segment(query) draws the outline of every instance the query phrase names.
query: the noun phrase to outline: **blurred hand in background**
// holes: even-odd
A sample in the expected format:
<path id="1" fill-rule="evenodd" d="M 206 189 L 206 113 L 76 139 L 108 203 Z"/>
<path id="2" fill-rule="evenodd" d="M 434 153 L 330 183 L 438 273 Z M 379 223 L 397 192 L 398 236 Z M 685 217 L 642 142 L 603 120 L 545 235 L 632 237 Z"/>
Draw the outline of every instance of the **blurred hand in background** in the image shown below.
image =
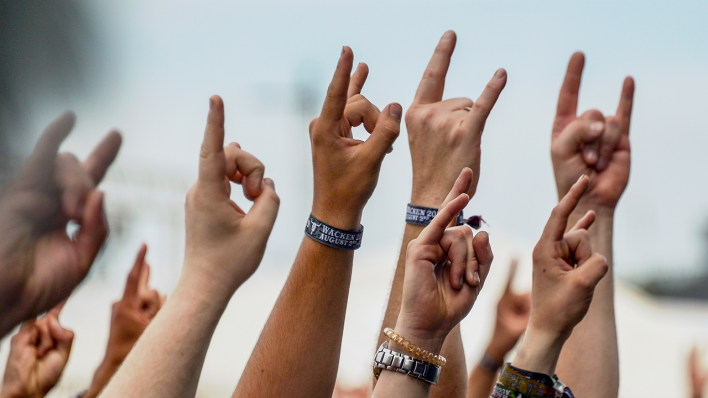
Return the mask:
<path id="1" fill-rule="evenodd" d="M 708 381 L 708 373 L 701 365 L 700 356 L 698 348 L 694 346 L 691 351 L 688 358 L 688 364 L 690 380 L 691 396 L 693 398 L 703 398 L 706 385 Z"/>
<path id="2" fill-rule="evenodd" d="M 74 333 L 60 325 L 58 317 L 65 302 L 62 302 L 41 318 L 37 320 L 29 321 L 22 325 L 19 331 L 12 339 L 0 397 L 5 398 L 37 398 L 44 397 L 58 382 L 68 361 L 74 337 Z"/>
<path id="3" fill-rule="evenodd" d="M 98 396 L 102 390 L 121 365 L 139 338 L 165 302 L 166 298 L 148 286 L 150 275 L 150 266 L 145 260 L 148 245 L 142 244 L 137 255 L 135 262 L 128 276 L 123 297 L 113 304 L 109 338 L 105 356 L 95 373 L 91 385 L 82 398 L 92 398 Z"/>
<path id="4" fill-rule="evenodd" d="M 3 336 L 17 324 L 52 308 L 68 297 L 74 288 L 86 276 L 108 233 L 108 226 L 104 215 L 103 194 L 96 187 L 115 158 L 121 144 L 121 135 L 115 131 L 108 134 L 83 163 L 70 153 L 57 153 L 60 145 L 72 129 L 75 119 L 73 113 L 67 112 L 52 123 L 41 136 L 32 154 L 20 171 L 3 189 L 0 195 L 0 273 L 4 276 L 0 281 L 0 336 Z M 76 222 L 80 227 L 73 238 L 67 235 L 68 221 Z"/>

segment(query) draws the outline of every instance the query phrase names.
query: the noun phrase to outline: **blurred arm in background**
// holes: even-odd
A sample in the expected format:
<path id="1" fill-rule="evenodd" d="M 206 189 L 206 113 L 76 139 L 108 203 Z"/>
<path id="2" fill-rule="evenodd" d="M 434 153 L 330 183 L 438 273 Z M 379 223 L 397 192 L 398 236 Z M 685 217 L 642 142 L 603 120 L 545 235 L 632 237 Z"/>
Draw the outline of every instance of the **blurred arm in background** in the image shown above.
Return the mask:
<path id="1" fill-rule="evenodd" d="M 224 107 L 220 97 L 214 95 L 210 100 L 210 109 L 199 158 L 199 178 L 188 192 L 185 206 L 186 226 L 185 261 L 180 279 L 172 294 L 145 331 L 101 396 L 106 397 L 146 397 L 157 398 L 194 397 L 206 353 L 214 331 L 232 295 L 256 270 L 260 263 L 279 208 L 279 199 L 275 192 L 273 181 L 264 177 L 264 165 L 234 142 L 224 147 Z M 248 198 L 253 198 L 254 203 L 247 214 L 234 202 L 230 200 L 231 182 L 241 183 Z"/>
<path id="2" fill-rule="evenodd" d="M 694 346 L 691 351 L 688 358 L 688 367 L 690 379 L 691 395 L 692 398 L 702 398 L 704 395 L 705 387 L 708 381 L 708 372 L 701 368 L 700 359 L 698 348 Z"/>
<path id="3" fill-rule="evenodd" d="M 148 245 L 142 244 L 134 264 L 128 276 L 123 297 L 113 304 L 109 337 L 105 356 L 95 373 L 91 384 L 87 391 L 80 397 L 85 398 L 92 398 L 97 397 L 119 368 L 139 338 L 163 305 L 166 297 L 161 297 L 157 291 L 148 287 L 150 275 L 150 266 L 145 260 Z"/>
<path id="4" fill-rule="evenodd" d="M 65 329 L 60 325 L 58 318 L 65 302 L 62 302 L 41 318 L 37 320 L 29 321 L 22 325 L 19 331 L 11 340 L 10 351 L 4 377 L 0 398 L 40 398 L 45 396 L 59 381 L 70 355 L 74 334 L 71 330 Z"/>
<path id="5" fill-rule="evenodd" d="M 103 194 L 96 187 L 115 158 L 121 144 L 121 135 L 114 131 L 106 136 L 83 163 L 70 153 L 57 153 L 60 145 L 72 129 L 75 119 L 73 113 L 67 112 L 50 124 L 41 136 L 32 154 L 19 172 L 0 192 L 0 274 L 4 276 L 0 280 L 0 336 L 4 336 L 16 325 L 52 308 L 67 297 L 88 273 L 108 233 L 108 228 L 104 213 Z M 73 238 L 67 235 L 68 221 L 75 221 L 80 227 Z"/>
<path id="6" fill-rule="evenodd" d="M 577 326 L 565 345 L 558 364 L 558 374 L 582 397 L 617 397 L 619 386 L 619 365 L 614 300 L 613 255 L 613 229 L 615 208 L 628 183 L 630 168 L 630 151 L 629 132 L 634 90 L 634 81 L 630 76 L 625 79 L 616 115 L 604 117 L 598 110 L 590 110 L 577 117 L 578 96 L 584 64 L 584 54 L 577 52 L 571 57 L 560 93 L 552 135 L 551 154 L 559 198 L 564 196 L 575 181 L 583 174 L 589 176 L 589 188 L 570 217 L 571 225 L 590 210 L 596 211 L 596 220 L 589 232 L 593 248 L 607 258 L 610 269 L 607 276 L 597 286 L 594 299 L 587 315 Z"/>
<path id="7" fill-rule="evenodd" d="M 406 275 L 403 286 L 401 309 L 394 327 L 395 333 L 420 348 L 434 354 L 440 353 L 446 337 L 470 311 L 479 294 L 490 269 L 492 253 L 489 248 L 487 234 L 481 233 L 475 237 L 468 226 L 447 227 L 470 200 L 467 194 L 471 182 L 469 169 L 464 169 L 444 205 L 432 221 L 408 246 L 406 257 Z M 391 370 L 382 370 L 371 398 L 390 397 L 406 397 L 415 398 L 428 397 L 431 391 L 431 384 L 416 377 Z M 393 338 L 388 343 L 388 349 L 398 353 L 426 359 L 426 353 L 414 356 Z M 458 372 L 455 368 L 448 369 L 448 365 L 442 366 L 440 376 L 447 371 Z M 380 359 L 387 366 L 386 359 Z"/>
<path id="8" fill-rule="evenodd" d="M 263 330 L 236 389 L 233 397 L 249 398 L 268 397 L 284 397 L 331 398 L 336 381 L 353 261 L 353 251 L 328 246 L 307 236 L 303 240 L 285 285 Z M 310 125 L 314 178 L 314 192 L 312 216 L 330 226 L 353 233 L 360 230 L 362 213 L 376 186 L 382 161 L 399 134 L 402 107 L 397 103 L 390 104 L 380 111 L 359 93 L 367 77 L 368 67 L 361 63 L 352 77 L 353 52 L 349 47 L 344 46 L 320 115 Z M 362 123 L 371 136 L 364 142 L 352 138 L 351 128 Z"/>
<path id="9" fill-rule="evenodd" d="M 495 326 L 491 340 L 481 361 L 473 368 L 469 378 L 467 398 L 488 398 L 492 393 L 495 384 L 498 378 L 498 372 L 504 364 L 507 353 L 512 350 L 526 329 L 530 315 L 531 293 L 518 294 L 512 291 L 512 286 L 519 260 L 513 258 L 510 268 L 506 288 L 498 302 Z"/>
<path id="10" fill-rule="evenodd" d="M 528 326 L 518 352 L 511 365 L 505 365 L 492 397 L 497 398 L 513 396 L 552 396 L 568 398 L 572 396 L 567 389 L 552 378 L 563 346 L 575 327 L 587 313 L 593 299 L 593 294 L 598 283 L 607 273 L 609 267 L 603 255 L 593 252 L 587 229 L 594 222 L 595 212 L 589 211 L 566 233 L 568 218 L 587 189 L 589 179 L 583 175 L 569 190 L 553 210 L 533 253 L 533 278 L 531 312 Z"/>
<path id="11" fill-rule="evenodd" d="M 506 83 L 507 77 L 505 70 L 499 69 L 476 102 L 468 98 L 457 98 L 442 100 L 446 76 L 456 41 L 456 34 L 448 30 L 440 40 L 419 84 L 413 103 L 405 115 L 412 161 L 413 180 L 411 204 L 439 209 L 463 168 L 471 168 L 471 183 L 466 193 L 472 198 L 475 194 L 480 172 L 481 138 L 486 120 Z M 442 353 L 449 361 L 438 385 L 432 388 L 431 396 L 443 398 L 464 397 L 466 393 L 467 369 L 459 327 L 455 328 L 445 343 Z M 393 324 L 397 318 L 401 307 L 401 298 L 404 281 L 406 252 L 409 243 L 421 233 L 423 226 L 406 223 L 405 229 L 388 303 L 381 330 Z M 386 339 L 381 332 L 377 347 Z"/>

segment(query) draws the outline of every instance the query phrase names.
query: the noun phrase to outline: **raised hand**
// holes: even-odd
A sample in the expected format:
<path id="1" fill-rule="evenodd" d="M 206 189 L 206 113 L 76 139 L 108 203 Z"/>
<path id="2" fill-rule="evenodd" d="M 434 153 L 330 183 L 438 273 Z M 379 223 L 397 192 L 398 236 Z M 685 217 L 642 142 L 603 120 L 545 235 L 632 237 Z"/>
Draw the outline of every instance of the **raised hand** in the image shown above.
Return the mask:
<path id="1" fill-rule="evenodd" d="M 40 138 L 33 153 L 15 178 L 4 187 L 0 199 L 0 269 L 3 275 L 0 285 L 0 337 L 8 332 L 14 325 L 50 309 L 69 296 L 74 287 L 86 276 L 108 233 L 108 228 L 104 214 L 103 195 L 96 187 L 115 158 L 121 143 L 121 135 L 115 131 L 108 134 L 83 163 L 70 153 L 57 154 L 59 146 L 72 129 L 75 119 L 73 113 L 67 112 L 49 125 Z M 68 221 L 75 221 L 80 227 L 75 236 L 69 237 L 66 232 Z"/>
<path id="2" fill-rule="evenodd" d="M 62 374 L 68 360 L 74 336 L 73 332 L 62 327 L 59 322 L 58 318 L 64 303 L 64 301 L 38 320 L 29 321 L 22 325 L 19 331 L 12 339 L 0 397 L 7 398 L 42 398 L 56 385 Z"/>
<path id="3" fill-rule="evenodd" d="M 571 57 L 560 93 L 555 120 L 553 127 L 551 152 L 559 198 L 565 195 L 578 177 L 584 174 L 589 177 L 589 187 L 579 206 L 582 211 L 593 209 L 600 212 L 613 212 L 628 182 L 630 166 L 630 149 L 629 134 L 634 88 L 634 80 L 628 76 L 624 82 L 619 104 L 615 115 L 604 117 L 601 112 L 595 109 L 586 111 L 578 118 L 577 113 L 578 96 L 584 64 L 584 55 L 578 51 Z"/>
<path id="4" fill-rule="evenodd" d="M 589 180 L 587 176 L 581 176 L 553 210 L 541 237 L 533 252 L 533 281 L 531 311 L 528 328 L 519 352 L 513 362 L 514 366 L 525 370 L 553 375 L 560 351 L 575 326 L 583 319 L 591 304 L 595 287 L 608 271 L 607 260 L 601 255 L 593 253 L 587 229 L 594 223 L 595 214 L 591 211 L 581 218 L 569 232 L 565 232 L 568 219 L 588 187 Z"/>
<path id="5" fill-rule="evenodd" d="M 402 109 L 398 103 L 389 104 L 381 112 L 359 93 L 367 77 L 368 69 L 365 64 L 361 64 L 350 79 L 354 54 L 349 47 L 344 47 L 332 81 L 329 87 L 320 117 L 314 119 L 310 125 L 310 135 L 312 147 L 314 174 L 314 196 L 312 213 L 314 217 L 338 228 L 351 231 L 358 229 L 364 207 L 371 196 L 376 186 L 382 161 L 399 134 Z M 352 138 L 351 128 L 362 124 L 371 135 L 366 141 L 359 141 Z"/>
<path id="6" fill-rule="evenodd" d="M 531 301 L 531 293 L 526 293 L 520 294 L 513 291 L 512 286 L 515 276 L 518 264 L 518 259 L 513 259 L 511 264 L 508 278 L 505 290 L 498 302 L 497 307 L 497 312 L 494 332 L 487 352 L 497 364 L 503 364 L 505 355 L 515 346 L 519 339 L 526 329 L 529 320 Z"/>
<path id="7" fill-rule="evenodd" d="M 466 226 L 447 228 L 448 225 L 467 204 L 470 198 L 465 192 L 448 202 L 419 236 L 409 244 L 406 260 L 406 268 L 401 309 L 396 325 L 396 332 L 417 345 L 421 346 L 429 351 L 438 353 L 447 335 L 470 311 L 488 274 L 493 258 L 487 235 L 484 231 L 473 237 L 471 229 Z M 466 168 L 457 181 L 469 181 L 471 172 Z"/>
<path id="8" fill-rule="evenodd" d="M 279 208 L 279 201 L 272 179 L 263 178 L 265 169 L 262 163 L 250 153 L 243 151 L 236 142 L 224 147 L 224 109 L 221 97 L 213 96 L 210 100 L 210 109 L 199 161 L 199 178 L 187 194 L 186 211 L 186 245 L 183 278 L 191 278 L 214 289 L 213 294 L 220 293 L 230 297 L 236 289 L 254 273 L 260 263 Z M 254 199 L 254 203 L 247 215 L 230 197 L 230 181 L 242 184 L 247 197 Z"/>
<path id="9" fill-rule="evenodd" d="M 413 178 L 412 203 L 420 206 L 438 207 L 452 187 L 458 175 L 465 166 L 473 170 L 473 180 L 467 192 L 470 197 L 474 197 L 480 173 L 481 139 L 486 120 L 490 113 L 506 83 L 507 75 L 504 69 L 499 68 L 475 103 L 470 98 L 453 98 L 442 101 L 446 76 L 457 38 L 453 31 L 447 31 L 441 39 L 424 73 L 413 102 L 406 114 L 406 121 L 413 168 Z"/>

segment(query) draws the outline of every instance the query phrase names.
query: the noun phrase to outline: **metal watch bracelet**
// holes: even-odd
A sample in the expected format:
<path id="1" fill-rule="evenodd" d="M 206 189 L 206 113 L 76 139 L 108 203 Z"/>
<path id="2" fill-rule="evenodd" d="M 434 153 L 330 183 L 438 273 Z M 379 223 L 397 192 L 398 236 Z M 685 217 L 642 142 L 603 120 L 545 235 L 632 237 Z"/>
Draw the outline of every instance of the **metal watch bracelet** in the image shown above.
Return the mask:
<path id="1" fill-rule="evenodd" d="M 435 385 L 436 385 L 439 379 L 441 371 L 441 367 L 420 359 L 416 358 L 388 349 L 388 341 L 385 341 L 379 348 L 375 356 L 373 367 L 374 376 L 378 379 L 382 370 L 389 370 L 399 372 Z"/>

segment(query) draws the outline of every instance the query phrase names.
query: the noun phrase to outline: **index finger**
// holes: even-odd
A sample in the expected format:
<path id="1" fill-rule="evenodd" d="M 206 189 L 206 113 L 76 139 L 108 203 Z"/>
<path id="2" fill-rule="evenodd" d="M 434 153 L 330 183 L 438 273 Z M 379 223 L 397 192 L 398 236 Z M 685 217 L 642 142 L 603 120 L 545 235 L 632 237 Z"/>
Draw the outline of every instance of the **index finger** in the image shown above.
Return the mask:
<path id="1" fill-rule="evenodd" d="M 617 110 L 616 115 L 620 118 L 622 129 L 621 131 L 623 135 L 628 135 L 633 104 L 634 86 L 634 81 L 632 77 L 628 76 L 624 81 L 620 101 Z"/>
<path id="2" fill-rule="evenodd" d="M 83 163 L 83 167 L 89 174 L 95 185 L 98 185 L 103 178 L 108 168 L 115 159 L 122 143 L 122 138 L 119 132 L 114 130 L 108 133 L 103 139 L 95 148 Z"/>
<path id="3" fill-rule="evenodd" d="M 571 56 L 560 92 L 557 107 L 556 119 L 560 118 L 575 117 L 577 113 L 577 107 L 578 97 L 581 81 L 582 73 L 584 66 L 584 54 L 581 52 L 576 52 Z M 558 127 L 562 129 L 559 125 Z"/>
<path id="4" fill-rule="evenodd" d="M 133 266 L 131 270 L 128 275 L 123 298 L 130 298 L 137 297 L 138 295 L 139 286 L 141 281 L 141 276 L 147 250 L 147 245 L 143 242 L 140 247 Z"/>
<path id="5" fill-rule="evenodd" d="M 350 98 L 357 94 L 360 94 L 368 76 L 369 70 L 368 65 L 362 62 L 363 63 L 359 63 L 354 73 L 351 77 L 349 85 L 347 97 Z"/>
<path id="6" fill-rule="evenodd" d="M 518 266 L 518 262 L 519 262 L 518 258 L 514 257 L 511 261 L 510 265 L 509 270 L 506 287 L 505 291 L 509 292 L 511 290 L 513 282 L 514 281 Z"/>
<path id="7" fill-rule="evenodd" d="M 414 99 L 413 104 L 421 104 L 437 102 L 442 100 L 444 89 L 446 75 L 449 67 L 451 57 L 455 47 L 456 41 L 456 34 L 452 31 L 447 31 L 440 40 L 430 60 L 419 85 Z"/>
<path id="8" fill-rule="evenodd" d="M 344 46 L 336 69 L 332 80 L 329 86 L 318 123 L 324 123 L 326 130 L 332 130 L 341 118 L 347 102 L 348 89 L 353 60 L 353 52 L 348 46 Z"/>
<path id="9" fill-rule="evenodd" d="M 458 196 L 443 207 L 425 228 L 421 232 L 418 239 L 419 240 L 424 243 L 438 243 L 442 238 L 447 227 L 450 223 L 464 208 L 470 200 L 469 196 L 465 193 Z"/>
<path id="10" fill-rule="evenodd" d="M 26 163 L 25 170 L 31 174 L 34 180 L 52 178 L 54 174 L 46 171 L 53 169 L 58 150 L 61 144 L 71 131 L 75 123 L 75 116 L 73 112 L 67 111 L 55 120 L 47 127 L 39 138 L 32 154 Z"/>
<path id="11" fill-rule="evenodd" d="M 49 311 L 49 313 L 58 319 L 59 316 L 68 299 L 69 298 L 62 300 L 61 302 Z"/>
<path id="12" fill-rule="evenodd" d="M 548 221 L 544 229 L 541 239 L 546 239 L 552 241 L 558 241 L 563 239 L 567 224 L 568 218 L 577 205 L 587 188 L 589 183 L 589 178 L 583 174 L 575 184 L 570 189 L 566 195 L 559 201 L 558 205 L 554 208 Z"/>
<path id="13" fill-rule="evenodd" d="M 224 132 L 224 108 L 222 99 L 219 96 L 215 95 L 210 98 L 209 103 L 210 107 L 206 126 L 200 152 L 198 177 L 200 181 L 216 184 L 223 184 L 225 164 L 223 152 Z"/>

